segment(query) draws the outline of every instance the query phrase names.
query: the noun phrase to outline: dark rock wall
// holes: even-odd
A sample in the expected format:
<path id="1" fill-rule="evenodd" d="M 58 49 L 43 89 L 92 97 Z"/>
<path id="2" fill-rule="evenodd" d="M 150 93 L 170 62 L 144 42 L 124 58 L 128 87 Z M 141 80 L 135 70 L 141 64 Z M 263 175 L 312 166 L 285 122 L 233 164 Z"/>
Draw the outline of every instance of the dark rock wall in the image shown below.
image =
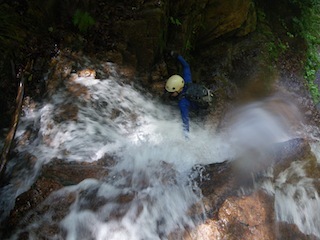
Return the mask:
<path id="1" fill-rule="evenodd" d="M 221 94 L 221 98 L 234 97 L 237 87 L 248 88 L 252 92 L 256 92 L 258 96 L 266 94 L 267 85 L 277 77 L 270 69 L 271 63 L 268 43 L 274 41 L 265 33 L 277 31 L 286 34 L 277 20 L 282 18 L 290 19 L 281 15 L 281 9 L 289 9 L 283 0 L 280 5 L 273 4 L 275 8 L 270 9 L 269 4 L 256 0 L 204 0 L 196 1 L 192 0 L 182 1 L 157 0 L 87 1 L 58 1 L 54 4 L 46 4 L 38 0 L 30 0 L 22 17 L 32 19 L 40 23 L 28 33 L 34 37 L 26 39 L 26 46 L 36 46 L 36 53 L 49 52 L 59 53 L 59 49 L 69 49 L 73 52 L 83 52 L 91 57 L 113 62 L 122 67 L 129 67 L 137 78 L 144 86 L 149 87 L 153 93 L 162 93 L 165 80 L 171 75 L 181 71 L 178 64 L 168 57 L 168 52 L 175 49 L 184 56 L 190 64 L 193 75 L 193 80 L 215 86 Z M 79 33 L 77 27 L 72 24 L 72 16 L 77 9 L 86 10 L 95 20 L 95 24 L 85 33 Z M 48 71 L 46 63 L 53 54 L 42 54 L 34 60 L 36 66 L 40 66 L 33 82 L 27 86 L 27 93 L 33 95 L 33 89 L 40 89 L 37 85 L 43 75 Z M 271 16 L 269 20 L 262 23 L 259 15 Z M 25 56 L 33 56 L 32 47 L 26 49 Z M 288 11 L 288 17 L 296 13 L 293 8 L 292 12 Z M 290 58 L 302 62 L 290 55 Z M 273 25 L 268 25 L 271 18 Z M 297 46 L 292 38 L 292 45 Z M 264 84 L 260 84 L 259 80 L 263 80 Z M 248 87 L 248 83 L 254 83 Z"/>
<path id="2" fill-rule="evenodd" d="M 238 1 L 207 0 L 197 1 L 190 1 L 137 1 L 128 5 L 117 4 L 124 8 L 122 17 L 112 16 L 115 12 L 110 12 L 110 19 L 117 19 L 112 21 L 112 31 L 116 37 L 116 41 L 113 49 L 106 54 L 110 60 L 120 64 L 127 64 L 136 67 L 140 75 L 146 74 L 145 83 L 149 82 L 152 77 L 146 73 L 153 74 L 157 64 L 162 64 L 164 61 L 168 66 L 169 74 L 177 70 L 173 63 L 166 58 L 166 53 L 172 49 L 176 50 L 188 58 L 191 63 L 198 61 L 195 57 L 197 53 L 203 52 L 203 49 L 211 49 L 210 55 L 220 55 L 219 50 L 222 49 L 224 55 L 230 57 L 228 49 L 222 48 L 215 49 L 211 47 L 216 45 L 222 40 L 241 37 L 245 36 L 252 32 L 256 29 L 256 9 L 252 0 Z M 163 79 L 168 76 L 162 76 Z"/>

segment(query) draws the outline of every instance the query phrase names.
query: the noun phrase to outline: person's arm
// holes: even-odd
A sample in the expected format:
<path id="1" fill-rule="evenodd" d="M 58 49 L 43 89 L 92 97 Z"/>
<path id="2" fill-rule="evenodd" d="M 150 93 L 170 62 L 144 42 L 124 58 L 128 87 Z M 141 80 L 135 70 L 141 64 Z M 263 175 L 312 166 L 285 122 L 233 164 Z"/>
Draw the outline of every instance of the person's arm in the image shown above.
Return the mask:
<path id="1" fill-rule="evenodd" d="M 189 65 L 184 58 L 180 55 L 178 55 L 177 58 L 181 65 L 182 65 L 183 69 L 183 78 L 186 83 L 191 83 L 192 81 L 192 79 L 190 67 Z"/>
<path id="2" fill-rule="evenodd" d="M 190 132 L 189 131 L 189 108 L 190 102 L 186 98 L 182 98 L 179 102 L 179 106 L 181 114 L 181 116 L 183 124 L 183 131 L 186 133 Z"/>

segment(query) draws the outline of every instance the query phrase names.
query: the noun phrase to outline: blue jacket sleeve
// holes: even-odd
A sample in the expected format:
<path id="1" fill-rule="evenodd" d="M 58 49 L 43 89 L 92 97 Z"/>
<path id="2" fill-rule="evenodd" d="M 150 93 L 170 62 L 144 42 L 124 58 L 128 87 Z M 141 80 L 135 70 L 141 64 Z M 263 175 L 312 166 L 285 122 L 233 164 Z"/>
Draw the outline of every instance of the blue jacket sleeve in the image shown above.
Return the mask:
<path id="1" fill-rule="evenodd" d="M 183 124 L 183 129 L 185 132 L 189 132 L 189 113 L 190 101 L 185 98 L 183 98 L 179 100 L 179 106 L 181 114 L 181 116 Z"/>
<path id="2" fill-rule="evenodd" d="M 182 65 L 183 69 L 183 78 L 186 83 L 191 83 L 192 81 L 190 66 L 189 65 L 184 58 L 180 55 L 179 54 L 177 58 L 181 65 Z"/>

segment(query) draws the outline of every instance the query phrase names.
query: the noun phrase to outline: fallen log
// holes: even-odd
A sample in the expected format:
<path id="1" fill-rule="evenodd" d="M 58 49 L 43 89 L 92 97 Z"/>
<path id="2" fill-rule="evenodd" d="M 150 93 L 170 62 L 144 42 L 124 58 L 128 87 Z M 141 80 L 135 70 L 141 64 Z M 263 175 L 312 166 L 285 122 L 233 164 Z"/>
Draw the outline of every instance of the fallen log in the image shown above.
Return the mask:
<path id="1" fill-rule="evenodd" d="M 31 61 L 27 63 L 25 70 L 21 73 L 20 78 L 16 100 L 16 108 L 13 117 L 11 127 L 6 137 L 4 145 L 2 150 L 0 162 L 0 181 L 3 179 L 6 168 L 6 165 L 8 161 L 10 151 L 15 135 L 19 121 L 22 106 L 24 94 L 25 82 L 26 75 L 29 73 L 32 68 L 33 64 L 33 61 Z"/>

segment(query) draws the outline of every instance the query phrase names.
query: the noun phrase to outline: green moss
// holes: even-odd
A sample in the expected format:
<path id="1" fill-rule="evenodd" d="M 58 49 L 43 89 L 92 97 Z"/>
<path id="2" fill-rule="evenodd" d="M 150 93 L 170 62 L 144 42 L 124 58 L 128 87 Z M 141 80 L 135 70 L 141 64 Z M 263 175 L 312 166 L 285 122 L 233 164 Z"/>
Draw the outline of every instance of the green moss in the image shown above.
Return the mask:
<path id="1" fill-rule="evenodd" d="M 260 26 L 259 31 L 267 37 L 268 41 L 268 49 L 270 57 L 274 62 L 278 61 L 280 56 L 286 56 L 285 54 L 290 50 L 288 42 L 304 42 L 299 46 L 303 45 L 307 47 L 305 49 L 299 48 L 296 54 L 299 52 L 304 69 L 304 77 L 309 88 L 310 93 L 315 103 L 319 103 L 320 99 L 319 87 L 315 84 L 316 74 L 320 67 L 319 54 L 320 32 L 320 0 L 292 0 L 277 2 L 277 8 L 273 8 L 263 1 L 258 1 L 263 7 L 257 11 Z M 272 26 L 269 30 L 268 26 Z"/>
<path id="2" fill-rule="evenodd" d="M 305 72 L 304 76 L 307 82 L 311 96 L 316 104 L 320 101 L 320 95 L 318 86 L 316 85 L 314 81 L 316 78 L 316 73 L 320 68 L 320 63 L 319 52 L 318 48 L 320 43 L 320 0 L 290 0 L 293 5 L 300 10 L 300 16 L 293 17 L 294 26 L 297 34 L 305 40 L 307 47 L 306 59 L 304 68 Z"/>

